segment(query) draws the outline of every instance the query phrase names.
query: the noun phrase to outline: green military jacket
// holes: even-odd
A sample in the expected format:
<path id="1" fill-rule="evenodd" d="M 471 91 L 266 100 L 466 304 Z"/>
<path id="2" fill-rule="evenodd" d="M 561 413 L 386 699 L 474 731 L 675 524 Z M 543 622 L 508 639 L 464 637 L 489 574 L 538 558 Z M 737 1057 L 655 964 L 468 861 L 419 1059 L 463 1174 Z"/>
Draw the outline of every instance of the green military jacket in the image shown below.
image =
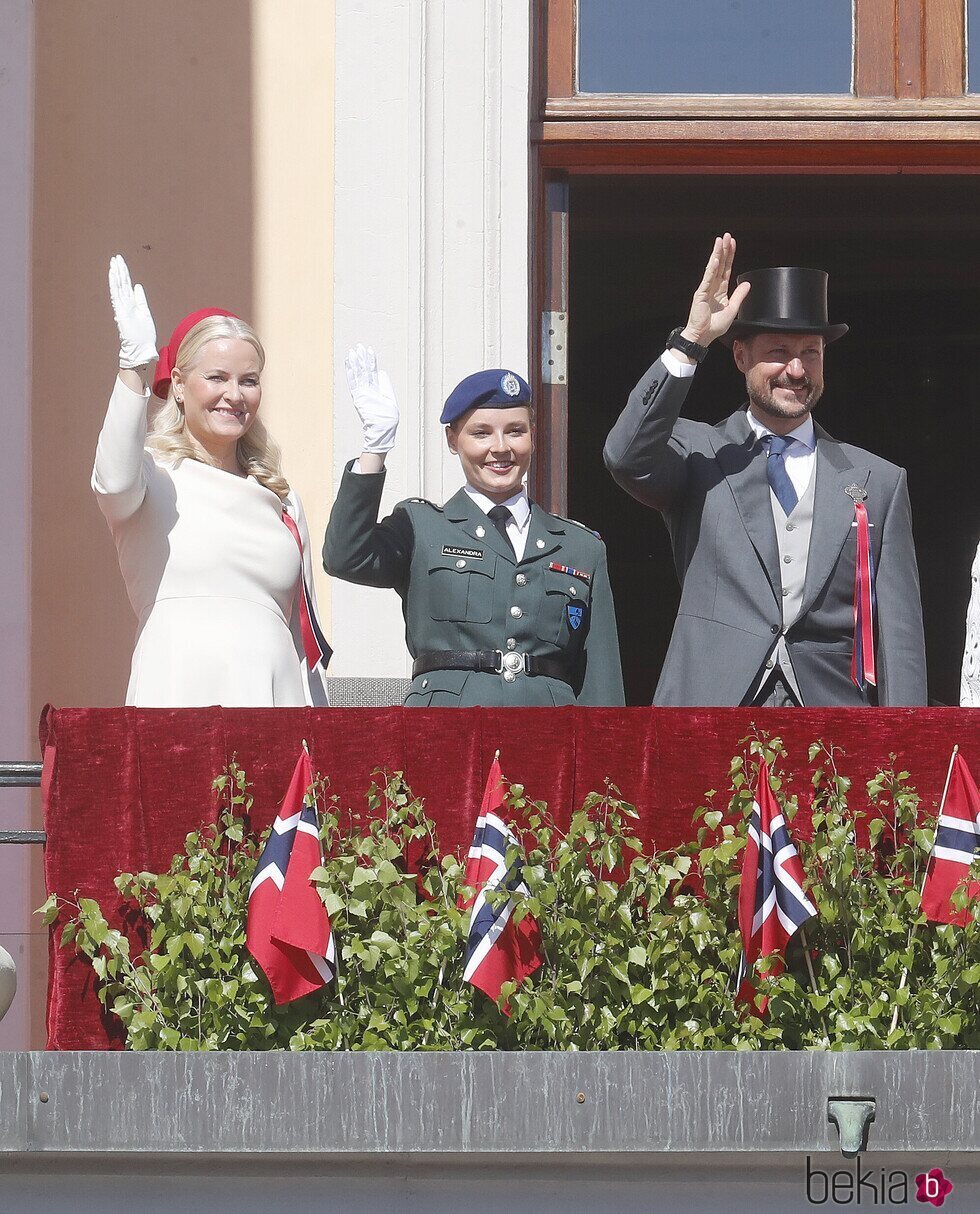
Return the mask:
<path id="1" fill-rule="evenodd" d="M 498 706 L 623 705 L 624 696 L 617 630 L 603 542 L 584 526 L 547 513 L 532 503 L 524 560 L 518 562 L 510 546 L 462 489 L 443 508 L 421 499 L 402 501 L 383 521 L 377 522 L 385 474 L 354 474 L 347 465 L 325 534 L 323 557 L 326 572 L 359 585 L 394 588 L 401 596 L 408 649 L 414 658 L 424 651 L 493 649 L 564 661 L 572 681 L 520 673 L 510 681 L 501 674 L 460 670 L 436 670 L 415 677 L 405 702 L 407 706 Z"/>

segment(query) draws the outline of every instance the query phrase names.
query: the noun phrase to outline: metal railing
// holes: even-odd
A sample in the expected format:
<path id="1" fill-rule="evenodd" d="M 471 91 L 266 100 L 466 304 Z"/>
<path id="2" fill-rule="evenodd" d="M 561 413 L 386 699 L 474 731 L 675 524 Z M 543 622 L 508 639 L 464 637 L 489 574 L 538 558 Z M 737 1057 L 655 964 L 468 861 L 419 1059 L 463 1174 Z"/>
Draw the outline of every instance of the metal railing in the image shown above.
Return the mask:
<path id="1" fill-rule="evenodd" d="M 42 765 L 36 762 L 16 761 L 0 761 L 0 788 L 25 787 L 40 787 Z M 0 844 L 45 844 L 47 832 L 27 830 L 0 830 Z"/>

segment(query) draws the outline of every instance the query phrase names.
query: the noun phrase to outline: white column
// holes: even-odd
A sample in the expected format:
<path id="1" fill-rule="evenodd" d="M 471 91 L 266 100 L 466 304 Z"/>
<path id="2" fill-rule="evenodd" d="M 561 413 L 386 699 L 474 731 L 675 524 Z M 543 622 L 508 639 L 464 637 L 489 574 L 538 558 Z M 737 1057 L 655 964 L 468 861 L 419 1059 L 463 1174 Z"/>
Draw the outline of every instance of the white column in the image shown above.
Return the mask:
<path id="1" fill-rule="evenodd" d="M 33 0 L 4 0 L 0 9 L 0 162 L 4 166 L 0 190 L 0 367 L 5 471 L 0 481 L 0 569 L 2 573 L 0 611 L 0 758 L 10 760 L 35 759 L 38 753 L 30 693 L 30 387 L 30 223 L 32 188 L 33 70 Z M 0 846 L 0 944 L 14 957 L 18 970 L 20 992 L 0 1026 L 0 1049 L 29 1049 L 30 856 L 28 847 Z M 0 790 L 0 823 L 7 829 L 29 828 L 30 804 L 26 790 Z M 45 932 L 34 923 L 39 943 Z"/>
<path id="2" fill-rule="evenodd" d="M 347 348 L 357 340 L 374 345 L 393 380 L 403 415 L 396 449 L 389 457 L 384 509 L 407 496 L 425 496 L 441 504 L 461 483 L 457 461 L 447 453 L 438 420 L 445 396 L 462 376 L 485 367 L 505 366 L 528 375 L 528 170 L 529 8 L 527 0 L 370 0 L 357 4 L 339 0 L 336 29 L 334 296 L 335 411 L 333 444 L 335 481 L 359 448 L 360 428 L 347 392 L 343 364 Z M 410 668 L 396 594 L 335 583 L 333 597 L 334 675 L 376 677 L 407 675 Z"/>

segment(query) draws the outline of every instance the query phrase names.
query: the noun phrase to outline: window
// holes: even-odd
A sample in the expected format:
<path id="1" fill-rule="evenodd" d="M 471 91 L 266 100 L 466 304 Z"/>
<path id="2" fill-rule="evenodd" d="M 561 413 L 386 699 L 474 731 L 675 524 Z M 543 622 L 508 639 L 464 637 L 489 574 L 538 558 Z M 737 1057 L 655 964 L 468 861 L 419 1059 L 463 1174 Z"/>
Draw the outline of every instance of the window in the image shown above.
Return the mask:
<path id="1" fill-rule="evenodd" d="M 980 112 L 980 32 L 970 56 L 974 94 L 968 93 L 967 22 L 980 31 L 980 0 L 535 0 L 539 113 L 542 119 L 643 119 L 666 115 L 696 118 L 780 117 L 889 120 L 973 118 Z M 973 138 L 971 132 L 933 132 L 941 138 Z"/>
<path id="2" fill-rule="evenodd" d="M 980 0 L 968 0 L 967 13 L 967 90 L 971 93 L 980 93 Z"/>
<path id="3" fill-rule="evenodd" d="M 578 93 L 715 94 L 848 94 L 852 91 L 853 0 L 693 0 L 578 0 Z"/>

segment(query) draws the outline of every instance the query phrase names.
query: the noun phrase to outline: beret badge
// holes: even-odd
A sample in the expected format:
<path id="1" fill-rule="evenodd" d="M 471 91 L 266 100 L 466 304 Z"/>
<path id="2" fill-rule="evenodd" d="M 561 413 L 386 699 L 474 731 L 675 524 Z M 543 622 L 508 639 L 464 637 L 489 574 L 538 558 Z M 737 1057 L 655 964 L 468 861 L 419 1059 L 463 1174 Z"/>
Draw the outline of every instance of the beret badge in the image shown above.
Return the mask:
<path id="1" fill-rule="evenodd" d="M 511 397 L 516 397 L 520 395 L 521 389 L 520 383 L 516 375 L 511 372 L 507 372 L 500 380 L 500 387 L 506 396 Z"/>

